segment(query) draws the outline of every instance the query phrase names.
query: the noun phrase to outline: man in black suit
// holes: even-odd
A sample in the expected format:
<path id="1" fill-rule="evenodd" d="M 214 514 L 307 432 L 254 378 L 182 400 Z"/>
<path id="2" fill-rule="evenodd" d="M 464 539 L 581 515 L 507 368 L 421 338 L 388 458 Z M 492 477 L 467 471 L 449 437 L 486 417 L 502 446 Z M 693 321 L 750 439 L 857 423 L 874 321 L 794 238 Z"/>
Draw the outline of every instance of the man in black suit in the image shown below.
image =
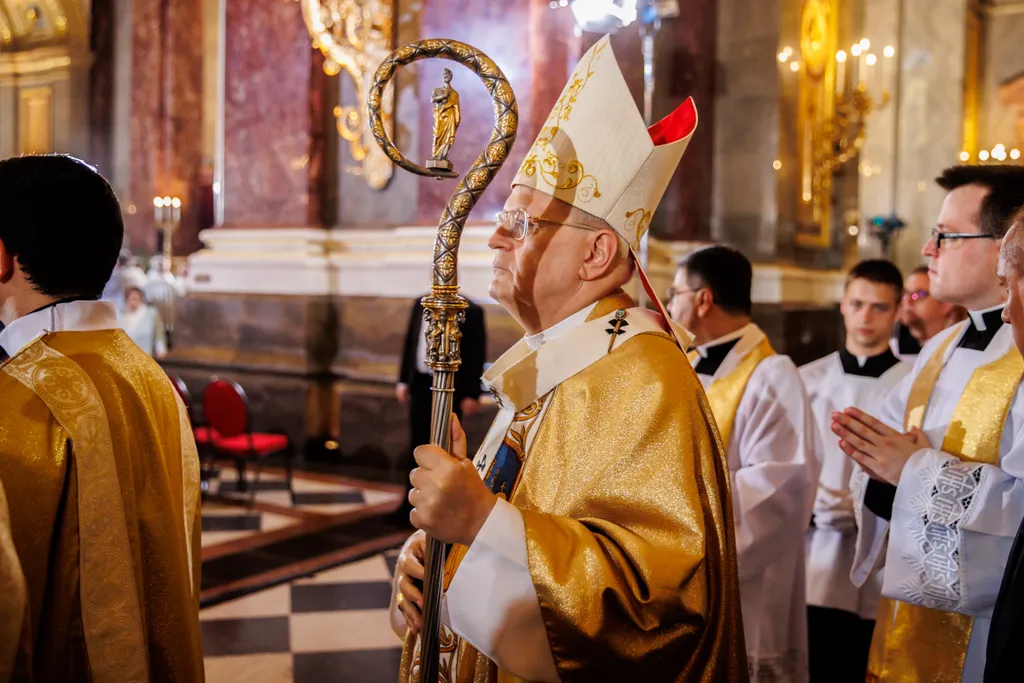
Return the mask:
<path id="1" fill-rule="evenodd" d="M 407 475 L 414 467 L 413 450 L 420 445 L 429 444 L 432 406 L 432 374 L 425 362 L 426 343 L 423 331 L 424 311 L 421 301 L 417 299 L 413 305 L 403 350 L 401 368 L 396 389 L 396 396 L 400 403 L 409 407 L 411 442 L 406 454 L 404 468 Z M 469 417 L 480 410 L 481 379 L 486 352 L 486 335 L 483 309 L 477 304 L 470 302 L 462 329 L 463 336 L 461 342 L 462 363 L 456 375 L 453 400 L 454 412 L 460 419 L 464 416 Z M 406 514 L 412 509 L 407 500 L 399 511 L 399 515 Z"/>

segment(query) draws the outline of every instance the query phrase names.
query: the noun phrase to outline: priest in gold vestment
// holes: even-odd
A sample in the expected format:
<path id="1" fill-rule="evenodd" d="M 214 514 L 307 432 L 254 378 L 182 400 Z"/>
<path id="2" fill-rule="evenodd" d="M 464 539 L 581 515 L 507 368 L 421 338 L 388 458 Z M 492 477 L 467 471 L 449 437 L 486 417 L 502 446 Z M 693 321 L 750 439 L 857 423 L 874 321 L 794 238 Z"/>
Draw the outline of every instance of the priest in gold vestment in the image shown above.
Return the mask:
<path id="1" fill-rule="evenodd" d="M 455 429 L 452 455 L 431 445 L 418 447 L 410 497 L 413 525 L 454 547 L 446 563 L 440 670 L 445 683 L 642 681 L 648 683 L 747 681 L 726 457 L 704 394 L 683 351 L 690 335 L 670 322 L 661 305 L 656 313 L 639 307 L 621 290 L 636 273 L 650 290 L 633 254 L 698 122 L 692 100 L 649 129 L 643 124 L 605 36 L 584 56 L 519 171 L 489 244 L 495 253 L 491 294 L 525 329 L 527 336 L 502 356 L 483 378 L 502 408 L 474 460 L 464 460 L 465 437 Z M 416 533 L 404 547 L 396 574 L 391 624 L 405 637 L 401 681 L 415 681 L 422 596 L 414 580 L 422 577 L 423 532 Z"/>
<path id="2" fill-rule="evenodd" d="M 77 683 L 192 682 L 204 680 L 198 613 L 200 535 L 198 459 L 185 410 L 163 370 L 119 329 L 113 304 L 98 301 L 122 246 L 123 226 L 120 207 L 108 184 L 94 169 L 68 156 L 10 158 L 0 163 L 0 317 L 5 325 L 0 335 L 0 480 L 6 492 L 11 544 L 5 544 L 4 518 L 0 518 L 0 581 L 9 582 L 7 553 L 13 548 L 24 578 L 23 623 L 12 657 L 6 630 L 0 626 L 0 667 L 7 661 L 12 681 Z M 17 619 L 18 604 L 0 597 L 0 621 Z"/>

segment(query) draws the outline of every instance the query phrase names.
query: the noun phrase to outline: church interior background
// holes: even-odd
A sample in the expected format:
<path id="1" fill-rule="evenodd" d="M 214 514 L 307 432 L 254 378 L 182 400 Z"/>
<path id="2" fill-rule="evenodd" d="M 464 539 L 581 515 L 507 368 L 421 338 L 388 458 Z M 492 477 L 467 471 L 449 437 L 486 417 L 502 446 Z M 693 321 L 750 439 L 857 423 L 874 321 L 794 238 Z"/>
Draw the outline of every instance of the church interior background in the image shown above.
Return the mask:
<path id="1" fill-rule="evenodd" d="M 292 496 L 280 467 L 267 467 L 255 493 L 241 491 L 229 473 L 211 484 L 203 519 L 203 633 L 210 681 L 395 680 L 399 649 L 386 614 L 396 550 L 407 534 L 386 517 L 401 498 L 408 427 L 394 390 L 410 306 L 427 291 L 434 233 L 451 186 L 401 172 L 380 154 L 365 126 L 366 88 L 378 63 L 396 46 L 427 37 L 452 37 L 480 48 L 497 62 L 514 87 L 521 114 L 518 146 L 471 216 L 461 251 L 461 291 L 486 309 L 488 362 L 495 360 L 522 332 L 487 295 L 491 259 L 486 241 L 510 180 L 579 56 L 600 34 L 581 31 L 567 0 L 0 0 L 0 158 L 26 153 L 67 152 L 93 163 L 110 179 L 125 208 L 126 245 L 161 284 L 173 343 L 162 365 L 186 384 L 200 425 L 203 389 L 214 375 L 244 386 L 256 430 L 286 434 L 298 451 Z M 916 266 L 943 196 L 931 179 L 952 163 L 1020 162 L 1024 128 L 1024 2 L 1012 0 L 639 0 L 639 18 L 614 32 L 612 43 L 639 107 L 655 120 L 692 94 L 701 123 L 657 214 L 647 256 L 656 287 L 665 290 L 679 258 L 697 245 L 721 241 L 736 246 L 755 262 L 754 316 L 776 347 L 801 364 L 838 348 L 843 268 L 864 257 L 886 254 L 905 272 Z M 404 70 L 384 102 L 398 147 L 428 158 L 431 141 L 430 95 L 445 66 L 433 60 Z M 456 169 L 467 169 L 490 133 L 490 98 L 468 71 L 455 66 L 453 84 L 462 94 L 463 124 L 451 157 Z M 471 438 L 479 439 L 493 415 L 494 406 L 466 420 Z"/>

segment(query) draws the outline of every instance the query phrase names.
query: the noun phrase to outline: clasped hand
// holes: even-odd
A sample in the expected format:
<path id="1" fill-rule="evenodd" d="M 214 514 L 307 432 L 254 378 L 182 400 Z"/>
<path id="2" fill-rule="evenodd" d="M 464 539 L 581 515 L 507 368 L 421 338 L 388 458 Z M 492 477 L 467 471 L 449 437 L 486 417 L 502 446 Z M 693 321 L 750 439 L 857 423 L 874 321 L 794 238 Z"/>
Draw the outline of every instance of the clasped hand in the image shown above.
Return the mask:
<path id="1" fill-rule="evenodd" d="M 840 437 L 839 446 L 850 457 L 862 466 L 872 478 L 897 485 L 906 462 L 918 450 L 931 447 L 927 437 L 919 428 L 915 427 L 905 433 L 894 430 L 875 418 L 853 407 L 841 412 L 832 413 L 832 432 Z"/>

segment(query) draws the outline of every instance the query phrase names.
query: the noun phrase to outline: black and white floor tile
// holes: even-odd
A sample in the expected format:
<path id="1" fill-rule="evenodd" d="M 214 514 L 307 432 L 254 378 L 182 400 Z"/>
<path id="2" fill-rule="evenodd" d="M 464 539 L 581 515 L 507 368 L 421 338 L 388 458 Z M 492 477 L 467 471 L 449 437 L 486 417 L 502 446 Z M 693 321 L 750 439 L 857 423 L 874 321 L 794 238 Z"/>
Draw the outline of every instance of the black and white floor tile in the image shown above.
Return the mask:
<path id="1" fill-rule="evenodd" d="M 203 610 L 201 614 L 207 679 L 208 683 L 321 683 L 325 681 L 359 681 L 363 683 L 393 683 L 397 678 L 401 643 L 390 627 L 388 610 L 394 566 L 397 550 L 392 550 Z"/>

